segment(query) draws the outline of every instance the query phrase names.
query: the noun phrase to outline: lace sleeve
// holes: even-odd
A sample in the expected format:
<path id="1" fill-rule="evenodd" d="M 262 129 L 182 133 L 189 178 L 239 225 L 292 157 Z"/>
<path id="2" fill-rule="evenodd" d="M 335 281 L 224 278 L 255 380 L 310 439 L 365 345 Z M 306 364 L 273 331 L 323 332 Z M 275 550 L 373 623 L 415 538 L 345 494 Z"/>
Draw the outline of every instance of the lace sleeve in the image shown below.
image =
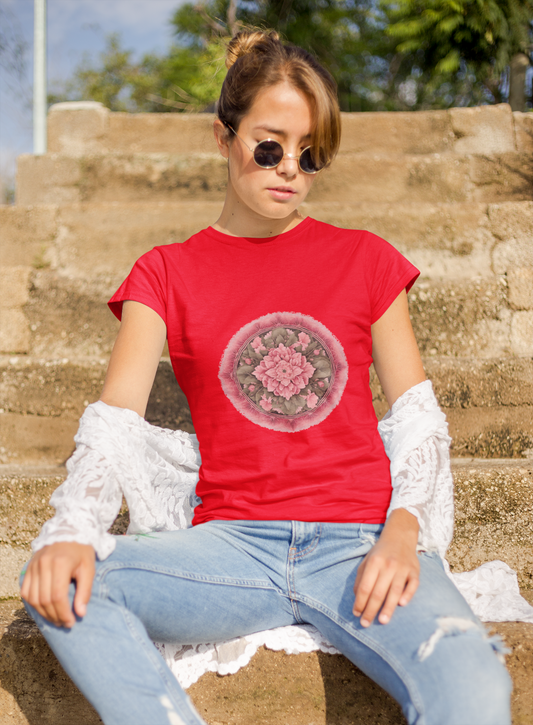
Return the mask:
<path id="1" fill-rule="evenodd" d="M 440 410 L 430 381 L 425 381 L 410 389 L 397 400 L 378 426 L 388 456 L 391 462 L 391 475 L 393 491 L 387 517 L 394 509 L 403 508 L 415 515 L 419 523 L 419 547 L 428 550 L 437 550 L 443 559 L 453 534 L 453 481 L 450 468 L 449 453 L 450 441 L 445 414 Z"/>
<path id="2" fill-rule="evenodd" d="M 72 541 L 92 545 L 100 559 L 104 559 L 115 549 L 115 538 L 106 532 L 119 512 L 123 494 L 128 504 L 130 516 L 129 533 L 145 533 L 156 530 L 171 530 L 190 526 L 197 499 L 194 492 L 200 463 L 197 438 L 182 431 L 172 431 L 152 426 L 133 411 L 109 406 L 100 401 L 86 408 L 80 422 L 80 427 L 75 439 L 76 451 L 67 463 L 68 478 L 52 495 L 51 503 L 56 509 L 56 515 L 44 525 L 40 535 L 31 545 L 34 551 L 58 541 Z"/>
<path id="3" fill-rule="evenodd" d="M 106 532 L 119 512 L 122 501 L 122 493 L 111 468 L 103 455 L 81 443 L 67 463 L 68 476 L 64 483 L 53 493 L 50 503 L 56 510 L 55 516 L 44 524 L 40 534 L 32 543 L 32 550 L 36 551 L 52 543 L 68 541 L 92 545 L 100 559 L 104 559 L 115 549 L 114 537 Z"/>

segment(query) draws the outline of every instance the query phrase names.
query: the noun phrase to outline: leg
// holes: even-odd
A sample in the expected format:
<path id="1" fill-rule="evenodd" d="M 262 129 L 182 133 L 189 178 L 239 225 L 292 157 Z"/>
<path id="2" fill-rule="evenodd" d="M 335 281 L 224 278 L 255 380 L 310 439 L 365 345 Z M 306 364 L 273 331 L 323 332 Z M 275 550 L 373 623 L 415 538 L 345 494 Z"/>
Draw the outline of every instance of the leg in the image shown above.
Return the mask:
<path id="1" fill-rule="evenodd" d="M 437 556 L 424 554 L 420 555 L 421 571 L 420 586 L 411 602 L 405 607 L 398 607 L 387 626 L 376 623 L 365 629 L 353 615 L 353 584 L 359 564 L 373 543 L 368 540 L 368 527 L 361 527 L 366 543 L 347 540 L 346 530 L 337 541 L 339 551 L 329 539 L 332 525 L 322 525 L 321 541 L 312 552 L 293 562 L 294 597 L 298 599 L 298 613 L 301 620 L 313 624 L 344 654 L 399 702 L 409 723 L 420 725 L 508 725 L 510 721 L 510 678 L 495 653 L 499 645 L 491 640 L 451 581 L 447 577 Z M 352 549 L 352 557 L 346 557 L 346 551 Z M 333 564 L 336 555 L 338 563 Z"/>
<path id="2" fill-rule="evenodd" d="M 246 531 L 233 537 L 230 526 L 206 524 L 189 530 L 118 538 L 115 552 L 103 562 L 98 562 L 92 595 L 86 616 L 70 630 L 52 625 L 28 607 L 31 614 L 68 674 L 96 708 L 106 725 L 199 725 L 203 722 L 150 640 L 196 644 L 208 641 L 216 641 L 294 622 L 290 603 L 254 557 L 253 542 L 245 546 Z M 272 553 L 276 548 L 276 540 L 265 542 Z"/>

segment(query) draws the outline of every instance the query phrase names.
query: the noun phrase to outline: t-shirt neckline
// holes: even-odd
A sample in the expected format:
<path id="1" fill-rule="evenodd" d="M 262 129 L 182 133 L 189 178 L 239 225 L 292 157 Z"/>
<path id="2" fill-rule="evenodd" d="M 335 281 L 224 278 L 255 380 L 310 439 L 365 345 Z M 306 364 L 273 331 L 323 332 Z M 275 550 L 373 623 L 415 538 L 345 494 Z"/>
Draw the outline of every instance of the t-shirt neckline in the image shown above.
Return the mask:
<path id="1" fill-rule="evenodd" d="M 295 227 L 280 234 L 270 237 L 263 238 L 259 237 L 239 237 L 226 234 L 217 230 L 211 225 L 203 231 L 210 237 L 221 243 L 232 246 L 249 249 L 257 249 L 270 248 L 279 244 L 284 244 L 296 240 L 301 237 L 303 233 L 307 231 L 309 226 L 314 220 L 310 217 L 306 217 Z"/>

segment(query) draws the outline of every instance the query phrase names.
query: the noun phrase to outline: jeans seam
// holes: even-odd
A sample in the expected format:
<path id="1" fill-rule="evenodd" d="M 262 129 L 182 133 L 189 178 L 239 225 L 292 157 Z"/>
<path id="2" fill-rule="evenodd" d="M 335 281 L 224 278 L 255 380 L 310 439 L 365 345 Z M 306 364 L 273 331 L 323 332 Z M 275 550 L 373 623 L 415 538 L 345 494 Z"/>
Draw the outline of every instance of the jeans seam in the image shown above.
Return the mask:
<path id="1" fill-rule="evenodd" d="M 317 527 L 315 533 L 314 537 L 312 541 L 305 549 L 298 551 L 298 553 L 293 556 L 293 560 L 299 560 L 303 558 L 307 555 L 313 552 L 317 547 L 320 541 L 322 529 L 321 522 L 314 525 Z"/>
<path id="2" fill-rule="evenodd" d="M 159 676 L 165 689 L 172 694 L 172 698 L 174 699 L 174 703 L 181 715 L 183 715 L 182 708 L 182 703 L 174 696 L 174 691 L 177 685 L 177 692 L 181 689 L 175 678 L 171 672 L 171 679 L 168 678 L 163 659 L 155 647 L 146 647 L 146 643 L 142 638 L 138 636 L 137 628 L 133 624 L 129 616 L 130 614 L 129 610 L 124 607 L 119 607 L 122 616 L 129 631 L 134 639 L 146 653 Z M 183 691 L 184 696 L 187 698 L 185 691 Z"/>
<path id="3" fill-rule="evenodd" d="M 167 568 L 151 566 L 143 566 L 138 564 L 132 565 L 120 563 L 120 564 L 108 565 L 100 568 L 95 576 L 95 582 L 103 582 L 106 576 L 112 572 L 129 569 L 131 570 L 149 572 L 161 574 L 172 577 L 213 584 L 231 586 L 241 586 L 245 588 L 267 589 L 282 593 L 282 591 L 267 581 L 242 579 L 242 580 L 224 577 L 206 576 L 201 576 L 190 573 L 178 572 Z"/>
<path id="4" fill-rule="evenodd" d="M 337 615 L 333 611 L 316 601 L 300 595 L 295 601 L 306 605 L 320 612 L 326 616 L 333 622 L 342 628 L 348 634 L 361 642 L 379 656 L 392 668 L 406 688 L 409 694 L 412 703 L 419 715 L 424 716 L 424 708 L 423 701 L 418 691 L 416 684 L 402 665 L 389 653 L 376 642 L 367 638 L 364 633 L 359 630 L 353 628 L 353 625 Z"/>

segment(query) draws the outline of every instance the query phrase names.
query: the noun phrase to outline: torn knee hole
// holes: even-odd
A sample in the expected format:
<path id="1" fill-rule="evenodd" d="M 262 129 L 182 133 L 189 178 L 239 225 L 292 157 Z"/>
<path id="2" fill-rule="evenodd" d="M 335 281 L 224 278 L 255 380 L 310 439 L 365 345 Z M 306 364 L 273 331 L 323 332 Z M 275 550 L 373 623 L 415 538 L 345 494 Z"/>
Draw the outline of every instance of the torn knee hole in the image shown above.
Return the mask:
<path id="1" fill-rule="evenodd" d="M 423 661 L 429 657 L 434 651 L 438 643 L 442 638 L 452 636 L 457 636 L 471 631 L 475 631 L 480 634 L 483 639 L 488 641 L 500 661 L 504 663 L 504 656 L 509 651 L 499 635 L 490 635 L 484 627 L 475 621 L 466 618 L 454 617 L 443 617 L 437 619 L 437 628 L 427 641 L 423 642 L 418 649 L 418 657 L 419 661 Z"/>

